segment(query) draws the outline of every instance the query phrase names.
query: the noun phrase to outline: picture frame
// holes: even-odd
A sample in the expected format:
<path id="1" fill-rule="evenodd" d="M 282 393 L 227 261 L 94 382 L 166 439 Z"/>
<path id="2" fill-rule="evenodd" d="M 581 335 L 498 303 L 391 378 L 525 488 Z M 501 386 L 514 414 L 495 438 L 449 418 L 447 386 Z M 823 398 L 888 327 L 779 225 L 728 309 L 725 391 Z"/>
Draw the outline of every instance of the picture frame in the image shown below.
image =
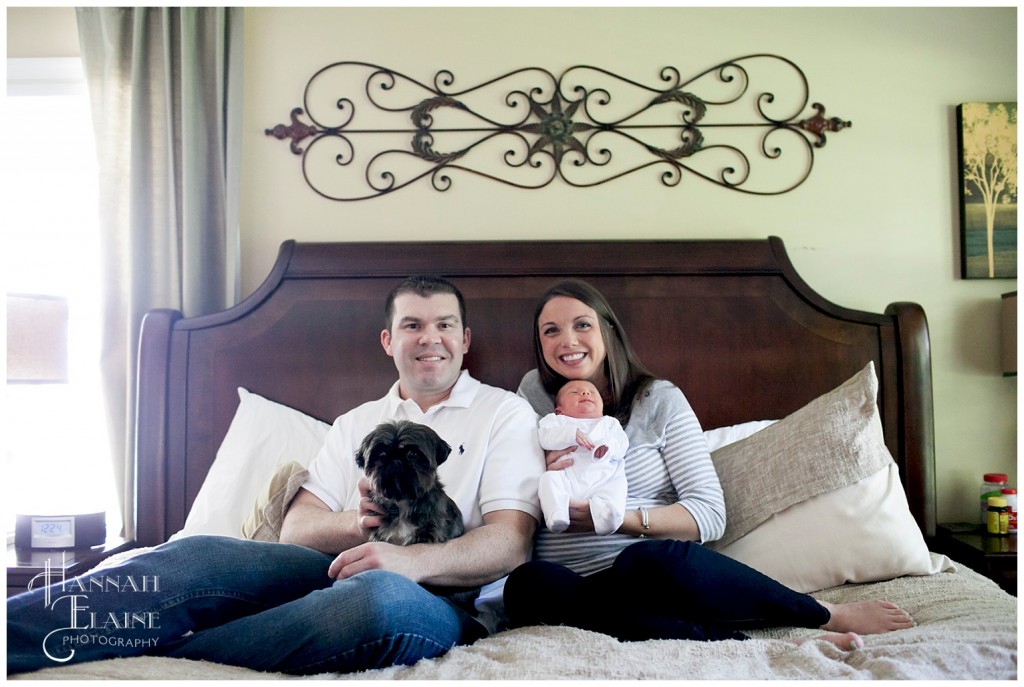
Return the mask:
<path id="1" fill-rule="evenodd" d="M 1017 278 L 1017 137 L 1016 130 L 1017 102 L 960 103 L 956 108 L 958 148 L 961 277 L 965 279 L 986 279 Z"/>

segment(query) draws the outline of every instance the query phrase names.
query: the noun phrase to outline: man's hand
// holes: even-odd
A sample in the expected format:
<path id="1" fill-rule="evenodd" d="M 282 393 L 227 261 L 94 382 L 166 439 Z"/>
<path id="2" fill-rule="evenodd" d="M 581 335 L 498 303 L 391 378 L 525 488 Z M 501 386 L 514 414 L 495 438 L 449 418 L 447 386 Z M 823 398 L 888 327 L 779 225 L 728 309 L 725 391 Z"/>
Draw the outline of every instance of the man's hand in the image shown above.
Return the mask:
<path id="1" fill-rule="evenodd" d="M 417 545 L 404 547 L 382 542 L 370 542 L 352 548 L 339 554 L 329 566 L 328 573 L 329 577 L 338 580 L 346 579 L 364 571 L 377 569 L 386 570 L 400 574 L 416 582 L 420 581 L 419 575 L 423 565 L 417 565 Z"/>
<path id="2" fill-rule="evenodd" d="M 372 531 L 383 524 L 383 514 L 370 495 L 370 484 L 368 478 L 362 477 L 357 484 L 360 496 L 356 520 L 360 532 L 368 542 L 356 546 L 340 553 L 329 566 L 328 576 L 337 580 L 345 579 L 366 570 L 381 569 L 401 574 L 416 582 L 419 569 L 415 564 L 416 555 L 412 547 L 402 547 L 383 542 L 370 542 L 368 538 Z"/>
<path id="3" fill-rule="evenodd" d="M 360 499 L 357 516 L 357 524 L 360 532 L 365 540 L 368 540 L 371 531 L 383 524 L 383 514 L 378 507 L 370 497 L 370 485 L 367 478 L 361 477 L 357 484 L 360 495 Z"/>
<path id="4" fill-rule="evenodd" d="M 328 574 L 331 578 L 341 580 L 368 570 L 386 570 L 400 574 L 416 582 L 445 586 L 469 587 L 482 585 L 506 575 L 528 559 L 537 522 L 530 514 L 514 510 L 500 510 L 483 515 L 484 524 L 459 537 L 440 543 L 415 544 L 403 547 L 381 542 L 361 543 L 339 554 L 329 566 Z"/>
<path id="5" fill-rule="evenodd" d="M 322 501 L 312 493 L 301 488 L 286 512 L 280 535 L 280 542 L 300 545 L 327 553 L 336 553 L 366 542 L 368 533 L 360 524 L 360 510 L 334 512 Z M 367 510 L 365 521 L 367 525 L 379 525 Z"/>

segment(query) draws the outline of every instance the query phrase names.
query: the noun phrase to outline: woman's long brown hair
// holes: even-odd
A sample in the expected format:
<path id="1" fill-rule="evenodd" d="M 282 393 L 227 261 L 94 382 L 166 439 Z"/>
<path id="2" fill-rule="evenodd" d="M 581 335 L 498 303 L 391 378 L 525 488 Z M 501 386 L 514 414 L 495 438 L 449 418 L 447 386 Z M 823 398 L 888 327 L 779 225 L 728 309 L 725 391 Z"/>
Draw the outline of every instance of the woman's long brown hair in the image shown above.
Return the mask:
<path id="1" fill-rule="evenodd" d="M 654 379 L 637 357 L 619 320 L 603 295 L 592 285 L 582 280 L 572 279 L 559 282 L 550 287 L 540 299 L 535 309 L 533 332 L 535 354 L 540 377 L 545 390 L 552 395 L 568 380 L 552 370 L 544 359 L 538 324 L 542 310 L 551 299 L 562 296 L 577 300 L 596 311 L 600 324 L 600 329 L 606 350 L 604 369 L 609 384 L 611 397 L 606 400 L 605 413 L 618 419 L 624 426 L 628 423 L 635 398 L 646 389 Z"/>

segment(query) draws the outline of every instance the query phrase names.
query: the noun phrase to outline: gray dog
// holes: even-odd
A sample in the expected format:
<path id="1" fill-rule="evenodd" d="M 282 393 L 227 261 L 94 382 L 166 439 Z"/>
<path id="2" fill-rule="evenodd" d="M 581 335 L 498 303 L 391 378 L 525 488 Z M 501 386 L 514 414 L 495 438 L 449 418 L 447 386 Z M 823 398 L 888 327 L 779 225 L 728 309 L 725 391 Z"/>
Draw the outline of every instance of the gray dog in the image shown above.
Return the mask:
<path id="1" fill-rule="evenodd" d="M 465 531 L 461 513 L 457 505 L 445 492 L 437 474 L 437 467 L 447 459 L 451 449 L 430 427 L 409 421 L 394 421 L 381 424 L 365 437 L 355 457 L 356 463 L 365 473 L 370 483 L 370 498 L 382 514 L 383 523 L 371 532 L 369 539 L 400 545 L 428 542 L 440 542 L 460 536 Z"/>

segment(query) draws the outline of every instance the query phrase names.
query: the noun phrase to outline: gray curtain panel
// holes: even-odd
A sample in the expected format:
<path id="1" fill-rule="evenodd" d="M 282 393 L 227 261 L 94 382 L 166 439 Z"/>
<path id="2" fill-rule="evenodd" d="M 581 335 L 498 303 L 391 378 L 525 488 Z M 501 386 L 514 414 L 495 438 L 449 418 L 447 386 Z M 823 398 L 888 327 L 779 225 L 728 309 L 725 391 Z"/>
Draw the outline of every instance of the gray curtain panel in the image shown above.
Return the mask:
<path id="1" fill-rule="evenodd" d="M 243 8 L 102 8 L 76 9 L 82 57 L 89 88 L 99 158 L 101 247 L 104 309 L 102 371 L 110 439 L 126 537 L 134 537 L 134 421 L 137 341 L 142 317 L 151 308 L 174 308 L 189 316 L 213 313 L 238 301 L 238 184 L 240 147 Z"/>

